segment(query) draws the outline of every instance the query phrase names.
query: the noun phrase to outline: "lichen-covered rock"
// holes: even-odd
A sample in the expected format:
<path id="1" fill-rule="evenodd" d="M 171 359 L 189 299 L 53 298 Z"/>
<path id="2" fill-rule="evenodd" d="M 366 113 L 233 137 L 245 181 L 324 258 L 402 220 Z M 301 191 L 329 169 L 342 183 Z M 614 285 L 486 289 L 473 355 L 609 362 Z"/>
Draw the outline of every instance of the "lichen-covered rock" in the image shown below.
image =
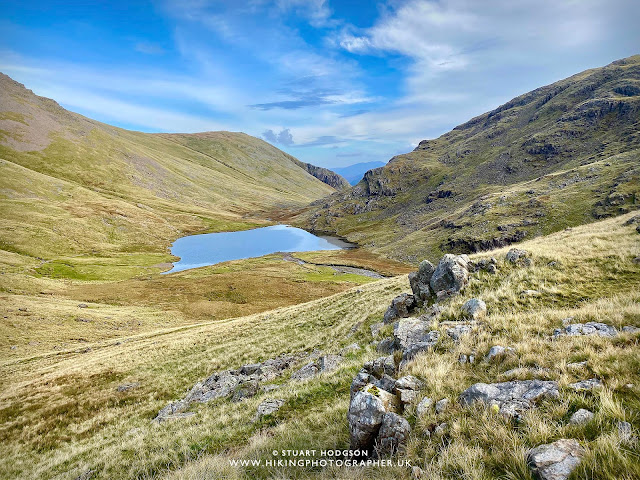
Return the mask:
<path id="1" fill-rule="evenodd" d="M 379 342 L 376 347 L 376 351 L 382 354 L 388 355 L 393 353 L 396 349 L 396 343 L 394 337 L 386 337 Z"/>
<path id="2" fill-rule="evenodd" d="M 418 404 L 416 408 L 416 414 L 417 418 L 421 418 L 428 414 L 431 410 L 433 405 L 433 401 L 432 399 L 428 397 L 424 397 Z"/>
<path id="3" fill-rule="evenodd" d="M 401 416 L 392 412 L 384 413 L 381 426 L 376 443 L 376 449 L 379 456 L 388 455 L 393 455 L 403 449 L 409 437 L 411 429 L 407 420 Z"/>
<path id="4" fill-rule="evenodd" d="M 327 354 L 329 355 L 323 355 L 318 361 L 319 372 L 327 372 L 332 371 L 338 368 L 338 366 L 343 362 L 343 357 L 339 355 Z"/>
<path id="5" fill-rule="evenodd" d="M 383 322 L 384 324 L 388 324 L 398 318 L 403 318 L 408 317 L 410 312 L 415 308 L 416 304 L 414 296 L 403 292 L 402 294 L 394 298 L 384 315 Z"/>
<path id="6" fill-rule="evenodd" d="M 474 320 L 480 319 L 486 315 L 487 309 L 485 302 L 482 299 L 472 298 L 463 305 L 461 309 L 463 315 L 467 318 Z"/>
<path id="7" fill-rule="evenodd" d="M 426 322 L 413 318 L 411 319 L 403 319 L 398 321 L 394 326 L 394 335 L 396 348 L 400 349 L 404 349 L 411 345 L 419 342 L 426 341 L 429 331 L 428 332 L 429 326 Z"/>
<path id="8" fill-rule="evenodd" d="M 469 279 L 468 258 L 466 255 L 459 255 L 447 254 L 443 256 L 430 279 L 430 284 L 432 291 L 437 293 L 444 292 L 449 295 L 459 293 L 467 284 Z"/>
<path id="9" fill-rule="evenodd" d="M 531 469 L 533 474 L 541 480 L 566 480 L 579 464 L 585 452 L 576 439 L 562 439 L 550 444 L 542 445 L 530 450 L 527 455 L 527 462 Z"/>
<path id="10" fill-rule="evenodd" d="M 392 355 L 388 355 L 390 356 L 380 357 L 374 360 L 366 362 L 363 366 L 363 370 L 377 378 L 381 378 L 385 374 L 392 376 L 394 376 L 396 372 L 396 367 L 395 362 Z"/>
<path id="11" fill-rule="evenodd" d="M 423 260 L 420 264 L 417 272 L 412 272 L 409 276 L 410 285 L 417 304 L 420 306 L 427 302 L 433 295 L 430 286 L 430 281 L 436 267 L 427 260 Z"/>
<path id="12" fill-rule="evenodd" d="M 534 403 L 541 399 L 546 397 L 555 398 L 559 397 L 558 383 L 554 381 L 526 380 L 524 381 L 514 381 L 491 384 L 479 383 L 473 385 L 463 392 L 460 396 L 460 402 L 464 405 L 468 405 L 478 401 L 482 402 L 488 405 L 497 405 L 500 413 L 506 416 L 511 417 L 519 418 L 521 412 L 532 407 Z"/>
<path id="13" fill-rule="evenodd" d="M 594 418 L 594 413 L 588 410 L 584 409 L 579 409 L 570 417 L 569 424 L 582 424 L 586 423 L 590 421 Z"/>

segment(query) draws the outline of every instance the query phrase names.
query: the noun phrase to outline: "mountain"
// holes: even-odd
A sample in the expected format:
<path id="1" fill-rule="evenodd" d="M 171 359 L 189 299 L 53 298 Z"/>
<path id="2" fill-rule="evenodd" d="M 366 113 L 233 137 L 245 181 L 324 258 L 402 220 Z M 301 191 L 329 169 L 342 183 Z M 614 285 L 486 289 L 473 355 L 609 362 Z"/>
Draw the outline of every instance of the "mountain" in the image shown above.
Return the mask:
<path id="1" fill-rule="evenodd" d="M 310 164 L 297 161 L 298 165 L 316 178 L 337 190 L 342 190 L 350 186 L 349 182 L 339 174 L 332 170 Z"/>
<path id="2" fill-rule="evenodd" d="M 392 158 L 386 166 L 368 171 L 356 186 L 316 202 L 297 217 L 295 222 L 312 230 L 335 233 L 394 258 L 414 262 L 446 252 L 473 252 L 490 249 L 638 208 L 640 200 L 640 54 L 600 68 L 589 70 L 517 97 L 492 111 L 478 116 L 436 139 L 422 141 L 414 151 Z"/>
<path id="3" fill-rule="evenodd" d="M 0 249 L 26 258 L 37 257 L 46 260 L 60 256 L 114 257 L 137 254 L 144 263 L 166 261 L 168 245 L 177 237 L 194 232 L 249 228 L 266 222 L 267 217 L 284 209 L 298 208 L 335 191 L 331 187 L 310 175 L 298 160 L 261 140 L 242 133 L 210 132 L 191 134 L 151 134 L 125 130 L 95 121 L 64 109 L 53 100 L 37 96 L 7 76 L 0 74 L 0 211 L 2 221 Z"/>
<path id="4" fill-rule="evenodd" d="M 344 167 L 332 168 L 331 170 L 336 173 L 340 175 L 346 179 L 351 186 L 355 185 L 362 179 L 364 175 L 367 171 L 372 169 L 381 167 L 386 164 L 383 162 L 372 161 L 374 162 L 367 162 L 359 163 Z"/>

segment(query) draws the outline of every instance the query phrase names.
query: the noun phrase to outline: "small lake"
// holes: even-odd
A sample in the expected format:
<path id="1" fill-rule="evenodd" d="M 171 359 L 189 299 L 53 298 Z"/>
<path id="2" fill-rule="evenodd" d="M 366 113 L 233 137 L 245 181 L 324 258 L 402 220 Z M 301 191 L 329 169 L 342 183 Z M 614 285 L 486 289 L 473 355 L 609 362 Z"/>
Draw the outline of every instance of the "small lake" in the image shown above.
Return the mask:
<path id="1" fill-rule="evenodd" d="M 172 273 L 184 270 L 217 264 L 226 261 L 258 257 L 277 252 L 298 252 L 352 248 L 356 246 L 338 238 L 326 236 L 317 236 L 301 229 L 285 225 L 276 225 L 251 230 L 193 235 L 180 238 L 175 241 L 171 248 L 171 253 L 175 256 L 180 257 L 180 261 L 173 263 L 174 267 L 165 273 Z"/>

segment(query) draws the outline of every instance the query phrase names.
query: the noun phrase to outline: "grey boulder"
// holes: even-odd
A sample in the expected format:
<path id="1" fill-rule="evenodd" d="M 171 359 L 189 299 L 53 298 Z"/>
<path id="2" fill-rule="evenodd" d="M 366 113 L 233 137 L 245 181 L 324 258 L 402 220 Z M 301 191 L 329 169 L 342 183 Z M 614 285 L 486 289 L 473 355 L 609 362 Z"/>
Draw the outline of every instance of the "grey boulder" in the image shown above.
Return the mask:
<path id="1" fill-rule="evenodd" d="M 443 256 L 430 279 L 430 285 L 433 292 L 436 292 L 436 296 L 440 292 L 450 295 L 459 293 L 468 284 L 469 278 L 469 261 L 467 255 L 459 255 L 447 254 Z"/>
<path id="2" fill-rule="evenodd" d="M 415 308 L 416 304 L 414 296 L 410 294 L 404 293 L 392 299 L 391 304 L 384 315 L 383 322 L 384 324 L 388 324 L 398 318 L 403 318 L 408 317 L 410 312 Z"/>
<path id="3" fill-rule="evenodd" d="M 393 412 L 389 412 L 384 414 L 377 440 L 377 452 L 379 456 L 386 455 L 392 455 L 398 452 L 406 445 L 411 429 L 407 420 L 401 416 Z"/>
<path id="4" fill-rule="evenodd" d="M 566 480 L 579 464 L 585 452 L 578 442 L 574 439 L 562 439 L 550 444 L 541 445 L 530 450 L 527 455 L 527 462 L 533 474 L 542 480 Z"/>
<path id="5" fill-rule="evenodd" d="M 430 286 L 430 281 L 436 267 L 427 260 L 423 260 L 420 264 L 417 272 L 412 272 L 409 276 L 409 280 L 412 291 L 416 301 L 419 306 L 427 302 L 433 295 Z"/>

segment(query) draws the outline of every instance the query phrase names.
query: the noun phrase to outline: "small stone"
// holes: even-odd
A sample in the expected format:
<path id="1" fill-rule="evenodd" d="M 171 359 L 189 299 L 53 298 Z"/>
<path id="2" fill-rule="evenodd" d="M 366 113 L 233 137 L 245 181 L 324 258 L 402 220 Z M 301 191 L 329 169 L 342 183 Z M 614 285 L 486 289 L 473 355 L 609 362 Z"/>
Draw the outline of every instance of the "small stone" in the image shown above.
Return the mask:
<path id="1" fill-rule="evenodd" d="M 527 462 L 533 473 L 538 476 L 541 480 L 566 480 L 578 465 L 585 451 L 575 439 L 562 439 L 550 444 L 542 445 L 530 450 L 527 455 Z"/>
<path id="2" fill-rule="evenodd" d="M 407 375 L 402 377 L 397 380 L 395 384 L 396 388 L 400 389 L 419 390 L 423 387 L 423 383 L 416 377 L 411 375 Z"/>
<path id="3" fill-rule="evenodd" d="M 319 371 L 319 369 L 315 362 L 310 362 L 292 374 L 291 379 L 297 381 L 301 381 L 309 379 L 317 375 Z"/>
<path id="4" fill-rule="evenodd" d="M 492 361 L 494 358 L 499 357 L 505 355 L 510 352 L 514 352 L 512 348 L 506 348 L 502 346 L 498 345 L 492 347 L 491 348 L 485 358 L 485 360 L 490 361 Z"/>
<path id="5" fill-rule="evenodd" d="M 76 306 L 79 308 L 88 308 L 88 305 L 84 303 L 81 303 Z"/>
<path id="6" fill-rule="evenodd" d="M 421 468 L 417 466 L 413 466 L 412 469 L 412 477 L 414 480 L 418 480 L 422 478 L 424 473 L 422 469 Z"/>
<path id="7" fill-rule="evenodd" d="M 440 436 L 447 432 L 446 431 L 448 427 L 448 424 L 446 423 L 441 423 L 435 428 L 434 433 L 434 434 Z"/>
<path id="8" fill-rule="evenodd" d="M 284 399 L 267 399 L 260 403 L 260 404 L 257 408 L 256 414 L 253 421 L 256 421 L 263 417 L 263 416 L 270 415 L 276 412 L 284 405 L 285 401 Z"/>
<path id="9" fill-rule="evenodd" d="M 318 362 L 320 372 L 329 372 L 337 369 L 340 364 L 341 364 L 343 360 L 342 356 L 329 354 L 330 355 L 325 355 L 321 357 Z"/>
<path id="10" fill-rule="evenodd" d="M 140 386 L 140 382 L 132 382 L 134 383 L 129 383 L 120 385 L 117 387 L 117 391 L 120 392 L 125 392 L 136 388 Z"/>
<path id="11" fill-rule="evenodd" d="M 465 303 L 462 307 L 462 312 L 465 317 L 475 320 L 482 318 L 486 315 L 487 309 L 485 302 L 482 299 L 472 298 Z"/>
<path id="12" fill-rule="evenodd" d="M 384 323 L 383 322 L 379 322 L 379 323 L 372 324 L 370 327 L 371 333 L 374 338 L 377 337 L 378 334 L 380 330 L 384 327 Z"/>
<path id="13" fill-rule="evenodd" d="M 540 291 L 531 289 L 529 289 L 521 292 L 520 295 L 523 297 L 539 297 L 542 295 Z"/>
<path id="14" fill-rule="evenodd" d="M 574 383 L 567 386 L 576 391 L 584 391 L 602 388 L 603 384 L 600 380 L 596 378 L 585 380 Z"/>
<path id="15" fill-rule="evenodd" d="M 393 353 L 396 349 L 396 342 L 394 337 L 386 337 L 379 342 L 376 347 L 376 351 L 382 354 L 388 355 Z"/>
<path id="16" fill-rule="evenodd" d="M 594 413 L 588 410 L 584 409 L 580 409 L 574 413 L 571 417 L 569 421 L 570 424 L 582 424 L 586 423 L 590 421 L 594 418 Z"/>
<path id="17" fill-rule="evenodd" d="M 417 418 L 421 418 L 423 417 L 430 411 L 433 404 L 433 400 L 432 399 L 428 397 L 424 397 L 419 403 L 416 408 L 416 414 Z"/>
<path id="18" fill-rule="evenodd" d="M 357 343 L 353 343 L 351 344 L 346 346 L 342 349 L 340 351 L 340 355 L 345 355 L 354 352 L 359 351 L 361 348 L 359 344 Z"/>
<path id="19" fill-rule="evenodd" d="M 439 414 L 445 411 L 449 404 L 449 400 L 448 398 L 444 398 L 436 402 L 435 409 L 436 414 Z"/>
<path id="20" fill-rule="evenodd" d="M 633 326 L 625 326 L 622 328 L 622 332 L 629 333 L 635 333 L 640 332 L 640 328 Z"/>
<path id="21" fill-rule="evenodd" d="M 472 331 L 472 326 L 469 324 L 460 324 L 462 325 L 457 325 L 453 327 L 446 330 L 447 335 L 452 338 L 455 342 L 459 342 L 462 337 L 468 334 Z"/>
<path id="22" fill-rule="evenodd" d="M 618 430 L 618 434 L 621 440 L 622 441 L 627 443 L 632 442 L 634 438 L 633 433 L 632 426 L 629 422 L 623 421 L 619 421 L 617 425 Z"/>
<path id="23" fill-rule="evenodd" d="M 465 354 L 460 354 L 458 358 L 458 362 L 461 364 L 464 364 L 468 362 L 468 356 Z"/>
<path id="24" fill-rule="evenodd" d="M 392 300 L 391 304 L 384 315 L 383 324 L 389 324 L 394 320 L 401 317 L 408 317 L 410 312 L 415 308 L 416 304 L 415 297 L 411 294 L 403 293 Z"/>
<path id="25" fill-rule="evenodd" d="M 511 248 L 507 253 L 505 257 L 506 261 L 515 264 L 522 263 L 530 254 L 525 250 L 515 248 Z"/>

